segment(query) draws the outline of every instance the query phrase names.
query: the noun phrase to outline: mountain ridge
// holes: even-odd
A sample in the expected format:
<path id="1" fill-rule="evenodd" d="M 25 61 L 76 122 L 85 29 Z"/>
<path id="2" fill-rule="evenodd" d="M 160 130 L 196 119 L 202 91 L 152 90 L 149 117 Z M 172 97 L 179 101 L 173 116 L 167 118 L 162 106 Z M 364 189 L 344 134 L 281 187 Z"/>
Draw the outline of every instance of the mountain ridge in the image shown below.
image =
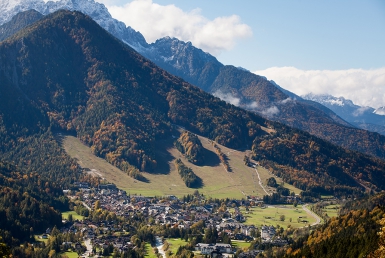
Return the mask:
<path id="1" fill-rule="evenodd" d="M 30 151 L 29 142 L 23 143 L 22 139 L 29 135 L 34 142 L 53 131 L 65 131 L 77 136 L 81 141 L 91 147 L 93 153 L 121 169 L 128 175 L 141 179 L 141 171 L 154 172 L 157 167 L 154 142 L 171 136 L 173 125 L 179 125 L 199 135 L 204 136 L 222 145 L 237 149 L 252 146 L 252 152 L 257 161 L 266 162 L 278 172 L 285 171 L 286 179 L 292 181 L 304 191 L 342 195 L 363 193 L 362 184 L 377 191 L 385 188 L 385 162 L 359 153 L 345 150 L 301 131 L 276 122 L 269 121 L 255 114 L 229 104 L 213 96 L 158 67 L 96 24 L 90 17 L 78 12 L 68 11 L 59 11 L 47 16 L 0 43 L 0 82 L 2 93 L 0 97 L 0 136 L 2 140 L 1 154 L 11 160 Z M 29 167 L 28 163 L 20 165 Z"/>
<path id="2" fill-rule="evenodd" d="M 44 4 L 42 0 L 30 0 L 22 6 L 15 4 L 12 10 L 6 12 L 9 17 L 11 13 L 33 7 L 39 7 L 42 12 L 47 13 L 62 8 L 73 10 L 79 10 L 89 15 L 103 27 L 115 36 L 161 67 L 208 92 L 216 94 L 220 88 L 221 97 L 225 96 L 236 100 L 235 104 L 246 109 L 256 112 L 265 117 L 309 132 L 317 136 L 349 149 L 360 151 L 381 158 L 385 158 L 385 149 L 381 143 L 385 143 L 385 137 L 377 134 L 356 129 L 356 125 L 347 122 L 330 110 L 326 108 L 288 92 L 272 82 L 267 81 L 265 77 L 254 77 L 251 84 L 228 83 L 224 86 L 216 83 L 224 78 L 233 82 L 242 70 L 221 64 L 216 58 L 194 47 L 191 43 L 168 37 L 162 38 L 149 45 L 140 33 L 112 18 L 105 6 L 92 0 L 79 0 L 75 1 L 63 0 Z M 365 129 L 377 130 L 376 126 L 361 126 Z M 251 73 L 244 73 L 245 77 L 253 77 Z M 355 141 L 361 137 L 360 143 Z M 281 97 L 286 94 L 286 98 Z"/>
<path id="3" fill-rule="evenodd" d="M 332 110 L 341 117 L 350 123 L 360 128 L 365 129 L 371 126 L 373 130 L 384 135 L 385 129 L 385 116 L 382 115 L 381 108 L 376 109 L 369 107 L 364 107 L 354 104 L 351 100 L 340 97 L 335 97 L 331 95 L 327 94 L 315 95 L 317 94 L 308 94 L 303 96 L 303 98 L 314 101 L 323 105 L 327 107 Z"/>

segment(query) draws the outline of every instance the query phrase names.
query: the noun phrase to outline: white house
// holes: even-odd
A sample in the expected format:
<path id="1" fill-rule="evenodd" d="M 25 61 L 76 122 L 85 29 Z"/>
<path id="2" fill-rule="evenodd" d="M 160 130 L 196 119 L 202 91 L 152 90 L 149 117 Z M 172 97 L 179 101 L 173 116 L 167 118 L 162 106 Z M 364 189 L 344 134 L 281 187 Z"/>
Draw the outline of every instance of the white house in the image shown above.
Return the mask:
<path id="1" fill-rule="evenodd" d="M 198 251 L 200 251 L 202 255 L 211 254 L 212 251 L 218 250 L 223 253 L 231 254 L 232 253 L 232 249 L 230 244 L 224 244 L 220 243 L 214 244 L 209 244 L 199 243 L 195 246 L 195 250 Z"/>

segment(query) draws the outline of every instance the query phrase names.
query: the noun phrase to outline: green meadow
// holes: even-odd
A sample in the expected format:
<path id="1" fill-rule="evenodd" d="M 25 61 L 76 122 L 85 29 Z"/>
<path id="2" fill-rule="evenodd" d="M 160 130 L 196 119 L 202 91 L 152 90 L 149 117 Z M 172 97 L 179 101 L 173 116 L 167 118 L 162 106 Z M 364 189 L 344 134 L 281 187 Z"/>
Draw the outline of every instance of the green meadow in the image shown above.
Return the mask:
<path id="1" fill-rule="evenodd" d="M 198 166 L 191 163 L 174 147 L 172 138 L 160 141 L 156 145 L 155 155 L 158 161 L 158 167 L 156 173 L 151 173 L 143 172 L 144 181 L 135 180 L 122 171 L 105 160 L 95 156 L 90 149 L 73 136 L 66 136 L 63 140 L 63 147 L 69 155 L 77 160 L 80 166 L 90 169 L 88 173 L 103 178 L 109 182 L 116 184 L 118 188 L 124 190 L 131 195 L 136 194 L 146 196 L 153 196 L 174 195 L 179 197 L 183 197 L 183 195 L 192 194 L 197 190 L 208 197 L 221 199 L 226 198 L 235 198 L 240 199 L 249 196 L 255 196 L 262 197 L 266 194 L 259 184 L 256 170 L 245 165 L 243 160 L 245 156 L 250 154 L 250 151 L 243 151 L 230 149 L 220 145 L 218 145 L 226 156 L 232 171 L 227 172 L 219 160 L 211 141 L 203 137 L 199 137 L 203 146 L 207 151 L 207 160 L 205 165 Z M 191 168 L 197 176 L 201 178 L 203 183 L 202 187 L 196 189 L 186 187 L 175 167 L 174 162 L 177 159 L 181 159 L 185 165 Z M 258 166 L 258 173 L 265 188 L 267 178 L 274 176 L 267 170 Z M 286 183 L 285 186 L 296 193 L 300 193 L 300 190 Z M 279 177 L 277 179 L 278 184 L 282 181 Z M 269 189 L 272 193 L 275 189 Z"/>
<path id="2" fill-rule="evenodd" d="M 277 206 L 268 206 L 264 208 L 259 207 L 255 207 L 249 208 L 249 211 L 246 211 L 245 207 L 241 207 L 240 210 L 244 215 L 246 220 L 245 224 L 258 226 L 265 225 L 271 225 L 275 226 L 278 225 L 282 227 L 287 228 L 290 224 L 292 228 L 298 228 L 303 227 L 316 222 L 315 218 L 308 214 L 303 210 L 301 204 L 296 207 L 292 205 L 281 205 Z M 283 221 L 280 219 L 284 217 Z M 232 208 L 231 211 L 235 211 Z"/>
<path id="3" fill-rule="evenodd" d="M 84 216 L 79 215 L 74 211 L 65 211 L 67 212 L 62 212 L 62 217 L 63 219 L 67 219 L 67 221 L 70 214 L 71 214 L 74 221 L 75 220 L 83 220 L 84 218 Z"/>

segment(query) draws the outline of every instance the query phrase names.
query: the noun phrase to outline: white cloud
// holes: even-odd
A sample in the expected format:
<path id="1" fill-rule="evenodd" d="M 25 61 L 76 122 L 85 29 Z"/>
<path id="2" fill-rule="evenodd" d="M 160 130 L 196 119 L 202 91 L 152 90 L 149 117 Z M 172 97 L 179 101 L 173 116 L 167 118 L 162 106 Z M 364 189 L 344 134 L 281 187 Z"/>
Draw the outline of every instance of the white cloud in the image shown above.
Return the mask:
<path id="1" fill-rule="evenodd" d="M 255 71 L 254 73 L 267 77 L 267 79 L 275 81 L 279 86 L 298 95 L 303 95 L 308 93 L 321 94 L 329 94 L 338 97 L 343 96 L 344 98 L 352 100 L 356 104 L 362 106 L 369 106 L 375 108 L 384 106 L 385 102 L 385 67 L 371 70 L 356 69 L 340 70 L 302 70 L 292 67 L 273 67 L 265 70 Z"/>
<path id="2" fill-rule="evenodd" d="M 250 103 L 245 105 L 245 108 L 249 110 L 254 110 L 258 109 L 259 106 L 257 102 L 255 101 L 254 101 Z"/>
<path id="3" fill-rule="evenodd" d="M 238 98 L 229 93 L 223 93 L 223 92 L 219 90 L 212 94 L 214 95 L 214 96 L 219 98 L 224 101 L 236 106 L 239 106 L 240 102 L 240 98 Z"/>
<path id="4" fill-rule="evenodd" d="M 359 108 L 353 112 L 353 116 L 360 116 L 362 115 L 369 110 L 371 110 L 371 108 L 367 107 L 361 107 Z"/>
<path id="5" fill-rule="evenodd" d="M 236 15 L 215 18 L 214 20 L 210 20 L 202 15 L 200 9 L 195 9 L 190 12 L 186 12 L 174 5 L 160 5 L 152 2 L 152 0 L 134 0 L 126 4 L 121 4 L 120 0 L 101 0 L 100 2 L 104 3 L 113 17 L 121 21 L 142 33 L 148 42 L 153 42 L 157 39 L 167 36 L 174 37 L 184 41 L 191 41 L 193 45 L 204 50 L 214 55 L 218 55 L 223 51 L 231 49 L 235 45 L 237 40 L 252 36 L 252 31 L 249 26 L 241 22 L 240 17 Z"/>
<path id="6" fill-rule="evenodd" d="M 279 109 L 275 106 L 271 106 L 273 107 L 267 108 L 267 109 L 262 111 L 261 113 L 266 116 L 269 117 L 271 117 L 279 113 Z"/>
<path id="7" fill-rule="evenodd" d="M 293 99 L 289 97 L 289 98 L 286 99 L 281 101 L 280 103 L 282 104 L 286 104 L 290 102 L 291 102 L 295 101 Z"/>

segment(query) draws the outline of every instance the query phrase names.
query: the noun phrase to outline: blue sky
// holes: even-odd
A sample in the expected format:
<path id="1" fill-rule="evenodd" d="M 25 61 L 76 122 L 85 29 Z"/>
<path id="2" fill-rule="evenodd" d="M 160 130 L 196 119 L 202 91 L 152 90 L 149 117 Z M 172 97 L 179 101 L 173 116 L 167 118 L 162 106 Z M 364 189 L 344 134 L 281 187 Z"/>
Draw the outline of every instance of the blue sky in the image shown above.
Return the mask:
<path id="1" fill-rule="evenodd" d="M 191 1 L 153 0 L 152 2 L 161 5 L 174 5 L 186 12 L 199 8 L 202 15 L 212 20 L 218 17 L 238 15 L 242 22 L 251 27 L 252 36 L 238 40 L 236 45 L 229 51 L 224 51 L 216 57 L 225 64 L 231 64 L 244 67 L 250 70 L 260 70 L 276 66 L 293 66 L 300 69 L 326 69 L 331 70 L 357 68 L 369 69 L 385 67 L 385 1 L 378 0 L 359 1 L 355 0 L 343 1 L 301 1 L 297 0 L 291 1 L 283 0 L 277 1 L 246 0 L 242 1 L 226 0 L 197 0 Z M 114 1 L 115 4 L 123 5 L 131 1 L 126 0 Z"/>
<path id="2" fill-rule="evenodd" d="M 190 41 L 196 46 L 214 55 L 223 63 L 243 67 L 275 81 L 283 87 L 300 95 L 311 92 L 319 94 L 330 94 L 351 99 L 357 104 L 375 107 L 385 106 L 385 1 L 379 0 L 342 0 L 338 1 L 272 0 L 208 0 L 183 1 L 173 0 L 95 0 L 105 4 L 114 17 L 141 32 L 149 42 L 166 35 L 173 36 L 185 41 Z"/>
<path id="3" fill-rule="evenodd" d="M 240 16 L 242 22 L 250 26 L 253 33 L 252 37 L 241 41 L 230 51 L 225 52 L 218 56 L 219 60 L 226 64 L 233 64 L 241 66 L 253 71 L 260 70 L 275 66 L 293 66 L 297 68 L 306 70 L 321 69 L 335 70 L 355 68 L 371 69 L 385 67 L 385 1 L 376 0 L 362 1 L 353 0 L 345 1 L 289 1 L 285 0 L 277 1 L 261 1 L 257 0 L 237 1 L 210 0 L 186 1 L 154 0 L 154 2 L 164 5 L 173 4 L 186 11 L 199 7 L 203 16 L 213 19 L 220 16 L 229 16 L 233 14 Z"/>

